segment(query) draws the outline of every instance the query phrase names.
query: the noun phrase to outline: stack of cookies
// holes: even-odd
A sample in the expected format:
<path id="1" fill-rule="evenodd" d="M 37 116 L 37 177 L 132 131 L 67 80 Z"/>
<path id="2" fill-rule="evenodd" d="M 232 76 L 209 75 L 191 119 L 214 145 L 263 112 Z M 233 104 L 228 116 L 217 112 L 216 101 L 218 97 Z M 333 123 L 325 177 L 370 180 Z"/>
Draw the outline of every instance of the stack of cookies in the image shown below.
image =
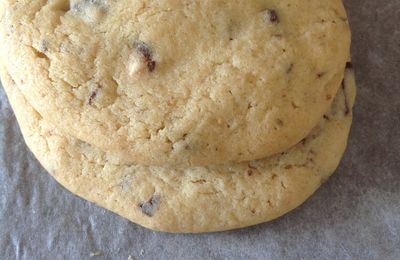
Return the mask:
<path id="1" fill-rule="evenodd" d="M 27 144 L 42 164 L 57 181 L 72 192 L 145 227 L 168 232 L 204 232 L 225 230 L 253 225 L 276 218 L 298 206 L 307 198 L 334 172 L 344 151 L 352 119 L 355 86 L 350 57 L 350 32 L 345 10 L 340 0 L 273 0 L 235 1 L 207 0 L 203 1 L 171 0 L 148 1 L 144 0 L 49 0 L 15 1 L 8 0 L 0 2 L 1 78 Z"/>

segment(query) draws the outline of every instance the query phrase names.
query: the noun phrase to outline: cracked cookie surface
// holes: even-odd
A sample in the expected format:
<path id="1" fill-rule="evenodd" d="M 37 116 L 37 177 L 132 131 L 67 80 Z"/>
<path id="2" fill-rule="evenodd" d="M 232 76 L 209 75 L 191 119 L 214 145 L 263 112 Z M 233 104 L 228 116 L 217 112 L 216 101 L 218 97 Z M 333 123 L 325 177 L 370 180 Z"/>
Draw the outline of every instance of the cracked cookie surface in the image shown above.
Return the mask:
<path id="1" fill-rule="evenodd" d="M 345 11 L 340 0 L 309 0 L 199 1 L 165 0 L 158 1 L 96 0 L 35 0 L 31 1 L 3 0 L 0 9 L 1 57 L 8 71 L 29 103 L 47 120 L 56 125 L 61 131 L 93 145 L 104 151 L 113 151 L 127 162 L 154 165 L 172 164 L 195 165 L 251 160 L 280 152 L 292 146 L 304 138 L 328 109 L 342 79 L 345 63 L 349 56 L 350 34 Z"/>
<path id="2" fill-rule="evenodd" d="M 129 164 L 119 164 L 113 156 L 73 137 L 64 134 L 55 126 L 40 116 L 26 100 L 8 74 L 3 71 L 2 76 L 3 83 L 27 144 L 42 164 L 56 180 L 73 193 L 110 210 L 132 221 L 149 228 L 171 232 L 198 232 L 217 231 L 243 227 L 260 223 L 276 218 L 301 204 L 307 198 L 331 175 L 337 166 L 344 151 L 352 119 L 352 110 L 355 94 L 355 86 L 353 74 L 348 67 L 345 79 L 330 109 L 308 136 L 295 146 L 275 156 L 243 163 L 232 163 L 215 166 L 179 168 L 147 167 Z"/>

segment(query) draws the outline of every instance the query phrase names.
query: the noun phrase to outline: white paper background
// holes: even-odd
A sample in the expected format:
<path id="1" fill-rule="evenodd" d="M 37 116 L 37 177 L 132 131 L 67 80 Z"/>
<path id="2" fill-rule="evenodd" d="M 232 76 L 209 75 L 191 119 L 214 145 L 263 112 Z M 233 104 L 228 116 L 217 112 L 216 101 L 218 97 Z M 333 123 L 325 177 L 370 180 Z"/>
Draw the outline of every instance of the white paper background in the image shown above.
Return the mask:
<path id="1" fill-rule="evenodd" d="M 346 4 L 348 8 L 353 31 L 353 56 L 359 88 L 354 124 L 348 149 L 341 165 L 334 176 L 304 205 L 287 215 L 273 222 L 241 230 L 220 233 L 196 235 L 176 235 L 159 233 L 144 229 L 73 195 L 60 186 L 45 172 L 25 146 L 4 92 L 0 87 L 0 259 L 128 259 L 129 255 L 134 259 L 298 259 L 400 259 L 400 62 L 400 0 L 347 0 Z M 91 258 L 91 253 L 101 253 Z"/>

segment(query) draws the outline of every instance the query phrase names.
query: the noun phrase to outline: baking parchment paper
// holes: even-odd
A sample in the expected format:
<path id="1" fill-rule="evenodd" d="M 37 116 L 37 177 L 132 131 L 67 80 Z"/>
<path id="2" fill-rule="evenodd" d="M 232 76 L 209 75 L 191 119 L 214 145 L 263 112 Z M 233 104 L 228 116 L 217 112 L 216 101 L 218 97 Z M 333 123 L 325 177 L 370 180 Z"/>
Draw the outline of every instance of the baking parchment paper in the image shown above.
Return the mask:
<path id="1" fill-rule="evenodd" d="M 133 224 L 114 214 L 81 199 L 70 193 L 59 185 L 46 173 L 26 147 L 2 87 L 0 92 L 0 259 L 400 259 L 400 0 L 347 0 L 346 5 L 349 13 L 353 34 L 353 58 L 358 84 L 358 96 L 354 114 L 355 118 L 347 152 L 335 175 L 312 197 L 302 206 L 283 217 L 272 222 L 240 230 L 220 233 L 193 235 L 175 235 L 154 232 Z"/>

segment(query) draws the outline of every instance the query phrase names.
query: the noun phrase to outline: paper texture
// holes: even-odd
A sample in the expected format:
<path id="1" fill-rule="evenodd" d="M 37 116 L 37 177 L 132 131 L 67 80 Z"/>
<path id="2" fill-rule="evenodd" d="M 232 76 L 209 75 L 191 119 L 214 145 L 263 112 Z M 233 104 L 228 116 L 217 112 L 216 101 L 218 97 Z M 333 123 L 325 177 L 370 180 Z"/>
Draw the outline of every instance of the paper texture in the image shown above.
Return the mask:
<path id="1" fill-rule="evenodd" d="M 50 177 L 26 148 L 2 87 L 0 92 L 0 259 L 129 259 L 211 259 L 400 259 L 400 54 L 400 0 L 347 0 L 346 5 L 349 13 L 353 34 L 353 58 L 358 84 L 358 96 L 354 114 L 355 118 L 347 152 L 336 174 L 312 197 L 304 205 L 276 221 L 241 230 L 201 235 L 176 235 L 153 232 L 131 223 L 116 215 L 81 199 L 65 190 Z"/>

